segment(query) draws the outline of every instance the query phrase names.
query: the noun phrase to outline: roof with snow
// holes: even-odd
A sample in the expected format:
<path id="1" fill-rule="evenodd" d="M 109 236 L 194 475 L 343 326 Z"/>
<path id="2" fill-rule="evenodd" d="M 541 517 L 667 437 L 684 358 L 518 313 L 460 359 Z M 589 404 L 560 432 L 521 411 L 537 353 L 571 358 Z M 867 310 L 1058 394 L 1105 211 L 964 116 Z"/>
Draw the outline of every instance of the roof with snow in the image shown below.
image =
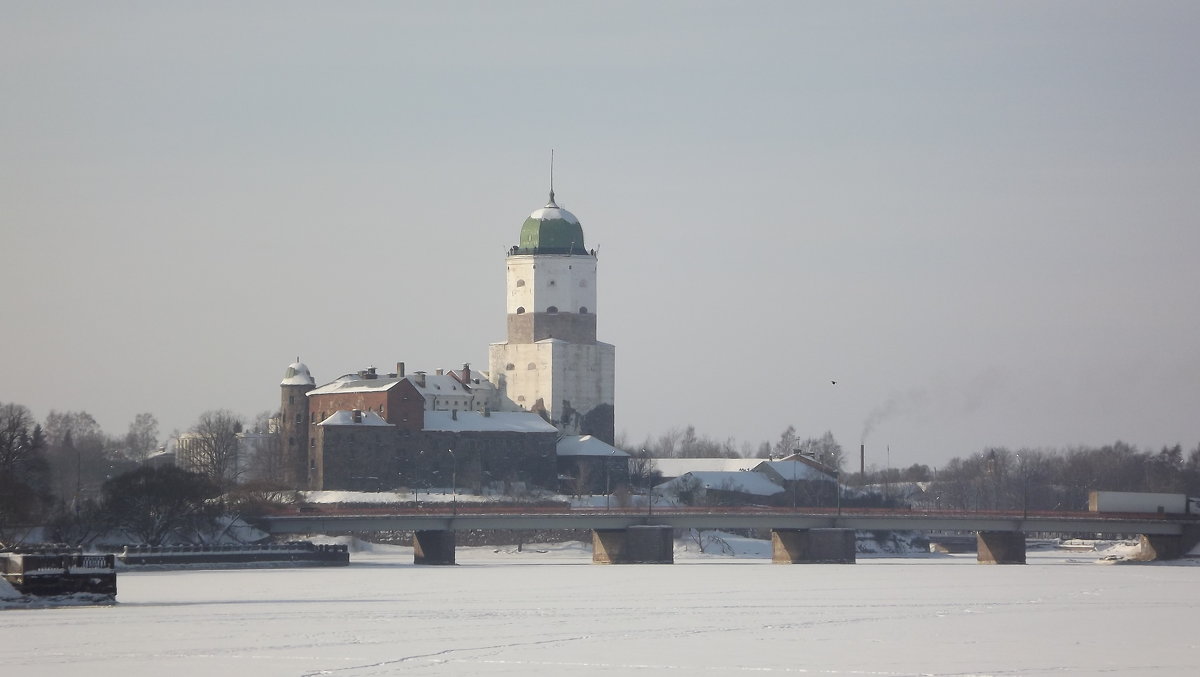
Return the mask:
<path id="1" fill-rule="evenodd" d="M 355 412 L 347 410 L 338 410 L 317 425 L 324 426 L 373 426 L 394 427 L 394 425 L 387 422 L 375 412 L 371 411 L 363 411 L 359 412 L 359 420 L 355 421 Z"/>
<path id="2" fill-rule="evenodd" d="M 381 376 L 367 377 L 362 372 L 344 375 L 332 382 L 310 391 L 308 395 L 316 395 L 338 393 L 354 393 L 386 391 L 404 379 L 400 377 L 388 376 Z"/>
<path id="3" fill-rule="evenodd" d="M 332 382 L 310 391 L 308 395 L 318 395 L 340 393 L 359 393 L 387 391 L 403 381 L 408 381 L 423 395 L 469 395 L 471 390 L 461 382 L 462 372 L 452 370 L 450 374 L 428 374 L 424 372 L 418 372 L 405 376 L 399 376 L 395 374 L 376 374 L 370 370 L 342 376 Z M 478 386 L 482 389 L 491 389 L 495 388 L 486 379 L 480 378 Z M 476 372 L 472 372 L 471 380 L 473 388 Z"/>
<path id="4" fill-rule="evenodd" d="M 580 221 L 570 212 L 560 207 L 555 203 L 553 190 L 551 190 L 549 202 L 542 208 L 531 213 L 522 226 L 519 243 L 514 249 L 515 254 L 558 254 L 587 255 Z"/>
<path id="5" fill-rule="evenodd" d="M 834 476 L 802 461 L 794 460 L 782 460 L 778 461 L 761 461 L 755 468 L 768 468 L 784 480 L 808 480 L 835 481 Z"/>
<path id="6" fill-rule="evenodd" d="M 761 473 L 741 471 L 700 471 L 686 473 L 674 479 L 656 486 L 656 490 L 670 490 L 684 483 L 693 481 L 698 482 L 698 486 L 710 490 L 737 492 L 757 496 L 772 496 L 783 492 L 784 488 L 777 484 Z"/>
<path id="7" fill-rule="evenodd" d="M 744 471 L 751 470 L 760 463 L 762 459 L 728 458 L 653 458 L 654 467 L 665 477 L 677 477 L 689 472 L 700 471 L 707 472 L 730 471 Z"/>
<path id="8" fill-rule="evenodd" d="M 557 432 L 556 428 L 534 413 L 528 412 L 492 412 L 486 415 L 476 411 L 426 411 L 424 417 L 424 430 L 429 431 L 460 432 L 505 432 L 542 433 Z"/>
<path id="9" fill-rule="evenodd" d="M 309 371 L 309 367 L 298 361 L 288 366 L 284 378 L 281 382 L 281 385 L 315 385 L 315 382 Z"/>
<path id="10" fill-rule="evenodd" d="M 556 450 L 557 456 L 608 456 L 629 457 L 628 453 L 618 449 L 591 435 L 582 436 L 564 436 L 557 443 Z"/>

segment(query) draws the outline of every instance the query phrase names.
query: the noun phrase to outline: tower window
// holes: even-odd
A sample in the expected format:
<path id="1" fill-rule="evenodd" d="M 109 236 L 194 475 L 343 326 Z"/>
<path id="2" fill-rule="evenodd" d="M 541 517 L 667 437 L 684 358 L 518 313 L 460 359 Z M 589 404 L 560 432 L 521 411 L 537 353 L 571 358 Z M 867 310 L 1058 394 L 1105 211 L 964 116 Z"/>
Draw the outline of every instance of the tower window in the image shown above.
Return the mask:
<path id="1" fill-rule="evenodd" d="M 586 307 L 580 307 L 579 312 L 581 314 L 588 314 L 588 308 Z"/>
<path id="2" fill-rule="evenodd" d="M 522 279 L 518 279 L 520 280 L 517 280 L 515 286 L 517 287 L 521 287 L 525 286 L 526 282 Z"/>
<path id="3" fill-rule="evenodd" d="M 507 363 L 505 367 L 506 370 L 514 370 L 516 366 L 512 363 Z"/>
<path id="4" fill-rule="evenodd" d="M 546 311 L 548 313 L 557 313 L 559 309 L 555 306 L 549 306 Z"/>
<path id="5" fill-rule="evenodd" d="M 555 280 L 550 280 L 548 284 L 548 286 L 554 287 L 556 284 Z"/>
<path id="6" fill-rule="evenodd" d="M 299 413 L 295 415 L 295 423 L 299 424 L 303 422 L 303 415 Z"/>
<path id="7" fill-rule="evenodd" d="M 516 314 L 524 314 L 525 312 L 525 308 L 523 307 L 518 307 L 516 310 Z"/>
<path id="8" fill-rule="evenodd" d="M 527 366 L 527 370 L 536 370 L 536 364 L 532 362 L 529 362 Z"/>

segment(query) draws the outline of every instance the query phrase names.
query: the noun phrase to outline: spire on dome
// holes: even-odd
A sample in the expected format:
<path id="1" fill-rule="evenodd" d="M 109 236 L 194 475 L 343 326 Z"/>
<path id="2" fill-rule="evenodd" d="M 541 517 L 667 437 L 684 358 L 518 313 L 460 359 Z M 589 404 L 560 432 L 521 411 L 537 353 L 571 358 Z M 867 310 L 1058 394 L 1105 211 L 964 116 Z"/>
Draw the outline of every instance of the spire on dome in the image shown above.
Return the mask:
<path id="1" fill-rule="evenodd" d="M 551 149 L 550 170 L 550 184 L 549 201 L 545 208 L 556 208 L 558 207 L 555 201 L 555 197 L 553 181 L 554 150 L 555 149 Z"/>

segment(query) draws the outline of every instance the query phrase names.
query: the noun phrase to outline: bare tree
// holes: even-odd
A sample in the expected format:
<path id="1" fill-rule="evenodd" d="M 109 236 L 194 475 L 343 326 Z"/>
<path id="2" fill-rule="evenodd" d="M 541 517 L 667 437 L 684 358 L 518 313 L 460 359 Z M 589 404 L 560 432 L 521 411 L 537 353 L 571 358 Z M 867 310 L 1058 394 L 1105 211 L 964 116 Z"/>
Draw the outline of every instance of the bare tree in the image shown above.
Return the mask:
<path id="1" fill-rule="evenodd" d="M 840 471 L 844 458 L 842 447 L 833 436 L 831 432 L 827 432 L 819 438 L 809 438 L 797 444 L 795 450 L 829 468 Z"/>
<path id="2" fill-rule="evenodd" d="M 104 510 L 113 524 L 150 545 L 160 545 L 172 539 L 187 538 L 196 531 L 210 528 L 220 507 L 208 501 L 219 493 L 217 486 L 206 477 L 174 467 L 157 467 L 144 466 L 133 471 L 113 478 L 103 485 Z"/>
<path id="3" fill-rule="evenodd" d="M 126 451 L 130 459 L 140 463 L 145 461 L 148 456 L 158 447 L 158 422 L 153 413 L 138 413 L 130 426 L 125 438 Z"/>
<path id="4" fill-rule="evenodd" d="M 105 435 L 93 417 L 85 411 L 73 412 L 51 411 L 46 420 L 45 431 L 47 445 L 45 454 L 50 466 L 51 488 L 58 498 L 64 502 L 77 504 L 86 499 L 97 497 L 101 484 L 107 479 L 124 470 L 125 462 L 115 450 L 122 444 Z"/>
<path id="5" fill-rule="evenodd" d="M 256 481 L 268 484 L 278 484 L 283 482 L 284 474 L 284 463 L 282 445 L 278 425 L 279 413 L 267 410 L 258 414 L 253 421 L 251 431 L 253 435 L 253 452 L 248 461 L 247 474 Z"/>
<path id="6" fill-rule="evenodd" d="M 10 404 L 0 404 L 0 543 L 9 540 L 8 530 L 12 527 L 28 526 L 41 516 L 48 503 L 48 465 L 42 453 L 45 446 L 45 442 L 41 427 L 34 422 L 28 409 L 22 405 Z"/>
<path id="7" fill-rule="evenodd" d="M 789 455 L 795 452 L 798 442 L 795 425 L 790 425 L 780 434 L 780 439 L 773 448 L 773 452 L 776 457 L 781 458 Z"/>
<path id="8" fill-rule="evenodd" d="M 227 410 L 212 410 L 204 413 L 190 431 L 179 440 L 179 452 L 182 456 L 180 465 L 204 476 L 219 486 L 226 487 L 234 484 L 245 471 L 239 464 L 239 434 L 243 428 L 242 418 Z"/>

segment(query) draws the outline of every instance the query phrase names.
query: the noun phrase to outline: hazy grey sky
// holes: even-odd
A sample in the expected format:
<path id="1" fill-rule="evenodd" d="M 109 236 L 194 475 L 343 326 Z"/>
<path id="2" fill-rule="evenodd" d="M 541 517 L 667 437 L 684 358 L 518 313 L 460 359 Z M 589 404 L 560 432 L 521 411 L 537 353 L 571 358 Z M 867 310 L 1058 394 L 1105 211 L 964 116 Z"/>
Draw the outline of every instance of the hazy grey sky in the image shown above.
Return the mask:
<path id="1" fill-rule="evenodd" d="M 1200 228 L 1200 4 L 1189 2 L 782 2 L 778 3 L 18 2 L 0 1 L 0 401 L 25 403 L 41 418 L 53 409 L 89 411 L 109 432 L 122 433 L 138 411 L 154 411 L 165 430 L 189 427 L 204 409 L 227 408 L 249 415 L 278 406 L 278 381 L 298 354 L 321 383 L 368 365 L 486 369 L 487 344 L 505 339 L 504 257 L 527 214 L 546 202 L 548 149 L 556 148 L 556 192 L 599 252 L 599 337 L 617 346 L 617 430 L 633 441 L 692 423 L 702 435 L 758 443 L 795 424 L 803 436 L 830 431 L 851 450 L 867 428 L 868 463 L 932 463 L 994 445 L 1057 447 L 1124 440 L 1143 447 L 1200 443 Z"/>

